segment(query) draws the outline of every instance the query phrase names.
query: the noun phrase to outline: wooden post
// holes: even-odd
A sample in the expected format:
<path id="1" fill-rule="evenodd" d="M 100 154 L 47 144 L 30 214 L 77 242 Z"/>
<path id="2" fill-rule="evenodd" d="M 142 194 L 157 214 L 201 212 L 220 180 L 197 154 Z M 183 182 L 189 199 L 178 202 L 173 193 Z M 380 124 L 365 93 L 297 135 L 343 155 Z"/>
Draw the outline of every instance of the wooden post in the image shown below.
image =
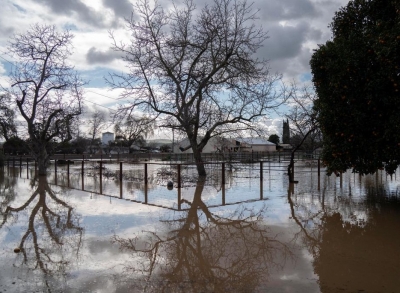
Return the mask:
<path id="1" fill-rule="evenodd" d="M 83 191 L 84 189 L 84 161 L 82 158 L 81 167 L 81 175 L 82 181 L 81 179 L 82 185 L 81 187 Z"/>
<path id="2" fill-rule="evenodd" d="M 148 180 L 148 174 L 147 163 L 145 163 L 144 166 L 144 173 L 145 171 L 144 178 L 145 183 L 147 186 Z"/>
<path id="3" fill-rule="evenodd" d="M 100 194 L 102 194 L 102 171 L 103 165 L 102 161 L 99 162 L 100 170 L 99 172 L 100 176 Z"/>
<path id="4" fill-rule="evenodd" d="M 67 160 L 67 175 L 69 179 L 70 170 L 70 167 L 69 160 Z"/>
<path id="5" fill-rule="evenodd" d="M 53 168 L 55 168 L 54 173 L 55 171 L 54 177 L 55 175 L 54 180 L 54 184 L 57 185 L 57 159 L 54 160 L 55 167 Z M 28 161 L 27 164 L 28 166 Z"/>
<path id="6" fill-rule="evenodd" d="M 222 188 L 222 205 L 225 205 L 226 203 L 225 189 L 225 185 L 223 185 Z"/>
<path id="7" fill-rule="evenodd" d="M 178 188 L 178 193 L 177 191 L 178 195 L 178 210 L 181 210 L 181 190 L 182 189 Z"/>
<path id="8" fill-rule="evenodd" d="M 119 181 L 122 182 L 122 178 L 123 172 L 122 174 L 123 170 L 123 162 L 120 162 L 120 174 Z"/>
<path id="9" fill-rule="evenodd" d="M 318 177 L 320 177 L 320 159 L 318 159 Z"/>
<path id="10" fill-rule="evenodd" d="M 225 163 L 222 163 L 222 171 L 221 169 L 222 173 L 222 184 L 225 184 Z"/>
<path id="11" fill-rule="evenodd" d="M 260 179 L 262 182 L 263 178 L 263 163 L 264 162 L 260 161 Z"/>
<path id="12" fill-rule="evenodd" d="M 149 185 L 145 184 L 144 189 L 144 194 L 145 204 L 148 204 L 148 186 Z"/>
<path id="13" fill-rule="evenodd" d="M 177 167 L 177 174 L 178 172 L 177 176 L 178 176 L 177 180 L 178 188 L 181 188 L 181 164 L 178 164 Z"/>
<path id="14" fill-rule="evenodd" d="M 20 169 L 22 169 L 22 157 L 20 155 Z"/>

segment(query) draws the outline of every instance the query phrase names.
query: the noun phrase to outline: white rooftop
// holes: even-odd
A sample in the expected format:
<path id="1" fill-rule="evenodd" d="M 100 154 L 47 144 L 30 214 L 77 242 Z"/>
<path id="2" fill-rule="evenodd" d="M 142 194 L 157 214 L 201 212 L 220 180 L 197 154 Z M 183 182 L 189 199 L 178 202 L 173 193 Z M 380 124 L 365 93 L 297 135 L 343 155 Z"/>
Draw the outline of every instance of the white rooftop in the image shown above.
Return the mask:
<path id="1" fill-rule="evenodd" d="M 275 144 L 269 141 L 265 138 L 254 138 L 250 137 L 248 138 L 236 138 L 235 140 L 240 142 L 249 144 L 254 145 L 275 145 Z"/>

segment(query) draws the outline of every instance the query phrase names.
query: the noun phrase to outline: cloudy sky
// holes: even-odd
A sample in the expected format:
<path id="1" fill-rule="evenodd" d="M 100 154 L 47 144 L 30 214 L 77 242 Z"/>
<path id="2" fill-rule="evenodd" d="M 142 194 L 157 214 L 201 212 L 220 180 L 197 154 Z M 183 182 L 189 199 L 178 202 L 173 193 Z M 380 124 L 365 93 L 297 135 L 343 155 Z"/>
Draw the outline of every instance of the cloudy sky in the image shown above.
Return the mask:
<path id="1" fill-rule="evenodd" d="M 1 5 L 0 14 L 0 82 L 1 86 L 7 86 L 7 73 L 12 63 L 12 59 L 7 53 L 7 42 L 13 34 L 25 32 L 34 23 L 53 24 L 61 29 L 70 28 L 75 36 L 73 41 L 74 51 L 70 61 L 80 73 L 83 78 L 89 81 L 86 90 L 87 105 L 92 109 L 98 107 L 105 110 L 115 105 L 115 99 L 119 93 L 108 90 L 104 82 L 104 77 L 111 71 L 123 70 L 124 65 L 118 58 L 117 54 L 110 50 L 111 41 L 109 37 L 109 31 L 113 30 L 117 35 L 124 35 L 124 18 L 131 15 L 133 0 L 0 0 Z M 335 12 L 342 6 L 347 4 L 347 0 L 254 0 L 255 7 L 259 9 L 259 21 L 264 30 L 268 32 L 269 37 L 264 46 L 258 53 L 263 57 L 269 59 L 272 70 L 283 74 L 286 81 L 295 80 L 299 82 L 305 82 L 311 79 L 309 62 L 313 49 L 317 48 L 317 44 L 325 43 L 331 36 L 328 26 Z M 271 134 L 281 132 L 281 118 L 274 116 L 266 122 Z M 166 7 L 171 4 L 171 1 L 159 0 L 160 4 Z M 203 1 L 199 1 L 198 7 L 202 6 Z"/>

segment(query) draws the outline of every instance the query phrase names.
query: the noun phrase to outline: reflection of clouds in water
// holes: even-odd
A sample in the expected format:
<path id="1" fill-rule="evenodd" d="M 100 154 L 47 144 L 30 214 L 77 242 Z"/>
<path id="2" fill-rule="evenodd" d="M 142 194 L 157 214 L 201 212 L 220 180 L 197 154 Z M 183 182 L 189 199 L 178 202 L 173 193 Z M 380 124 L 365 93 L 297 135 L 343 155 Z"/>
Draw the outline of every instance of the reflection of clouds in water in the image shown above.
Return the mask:
<path id="1" fill-rule="evenodd" d="M 245 210 L 243 215 L 248 216 L 265 206 L 265 211 L 259 227 L 268 226 L 269 235 L 276 235 L 281 242 L 290 244 L 291 251 L 296 255 L 294 262 L 286 261 L 282 270 L 269 269 L 270 275 L 260 282 L 260 287 L 271 292 L 319 292 L 318 275 L 314 274 L 315 255 L 309 251 L 311 242 L 304 247 L 305 234 L 299 227 L 300 223 L 312 238 L 319 235 L 324 213 L 318 213 L 324 210 L 329 217 L 332 213 L 340 213 L 340 221 L 334 217 L 329 218 L 337 229 L 336 233 L 341 234 L 342 222 L 354 224 L 356 220 L 365 219 L 365 225 L 350 229 L 355 234 L 369 226 L 369 236 L 378 233 L 379 244 L 384 242 L 390 252 L 397 240 L 395 233 L 386 233 L 385 227 L 378 225 L 389 221 L 395 230 L 398 213 L 392 209 L 389 213 L 379 214 L 375 207 L 366 205 L 367 189 L 371 201 L 374 195 L 378 200 L 381 190 L 388 190 L 399 182 L 377 176 L 385 187 L 374 193 L 365 180 L 359 181 L 358 176 L 344 174 L 342 188 L 340 187 L 339 178 L 321 176 L 321 189 L 317 190 L 317 177 L 315 173 L 311 176 L 298 166 L 296 175 L 300 182 L 294 189 L 292 207 L 299 223 L 292 218 L 291 207 L 287 195 L 286 177 L 281 174 L 269 178 L 268 174 L 264 175 L 264 196 L 267 200 L 209 208 L 208 210 L 215 216 L 228 218 L 241 208 Z M 66 292 L 88 291 L 93 292 L 113 292 L 142 287 L 144 280 L 136 274 L 122 274 L 124 267 L 127 263 L 141 263 L 143 255 L 132 258 L 132 254 L 120 251 L 118 246 L 110 242 L 110 236 L 114 234 L 123 237 L 138 235 L 143 231 L 153 232 L 163 239 L 172 236 L 159 220 L 172 220 L 184 213 L 112 198 L 100 195 L 93 195 L 91 200 L 89 194 L 75 189 L 64 194 L 58 192 L 57 196 L 71 206 L 76 214 L 81 215 L 80 225 L 85 231 L 79 261 L 68 269 Z M 17 221 L 9 229 L 0 229 L 0 290 L 24 292 L 26 288 L 31 289 L 27 277 L 34 278 L 27 271 L 20 267 L 9 270 L 15 262 L 16 256 L 12 251 L 23 235 L 30 212 L 19 213 Z M 260 196 L 257 183 L 259 179 L 239 178 L 240 183 L 231 186 L 225 190 L 226 202 L 242 201 Z M 10 205 L 15 206 L 23 204 L 33 191 L 29 186 L 29 181 L 18 178 L 14 189 L 17 195 Z M 177 190 L 168 191 L 164 185 L 149 192 L 149 200 L 158 201 L 157 196 L 170 203 L 177 201 Z M 201 198 L 206 205 L 221 202 L 222 191 L 213 187 L 206 187 Z M 200 225 L 208 231 L 212 230 L 205 213 L 199 217 Z M 233 253 L 241 247 L 239 240 L 235 245 L 228 243 L 237 239 L 233 235 L 227 243 Z M 183 198 L 190 202 L 194 199 L 194 188 L 188 188 Z M 218 233 L 214 230 L 212 239 L 224 241 L 224 232 Z M 332 259 L 319 259 L 322 264 L 329 266 L 329 262 L 336 262 Z M 276 263 L 283 264 L 284 258 L 274 255 Z M 382 256 L 388 264 L 397 258 Z M 377 230 L 368 223 L 377 220 Z M 350 257 L 350 250 L 342 250 L 344 256 Z M 362 259 L 374 261 L 369 255 L 365 254 Z M 370 181 L 373 185 L 376 179 L 371 175 Z M 384 238 L 386 234 L 392 237 L 390 241 Z M 146 238 L 141 238 L 141 246 L 145 243 Z M 381 270 L 385 271 L 386 266 L 382 263 Z M 248 240 L 253 239 L 254 235 L 249 234 Z M 163 259 L 162 264 L 168 264 L 167 260 Z M 346 263 L 352 264 L 348 260 L 342 259 Z M 368 249 L 360 244 L 359 248 Z M 338 246 L 341 239 L 336 239 Z M 393 270 L 388 276 L 398 271 Z M 58 191 L 57 186 L 51 189 Z M 382 206 L 384 200 L 377 205 Z M 180 225 L 174 225 L 175 230 Z M 19 281 L 13 286 L 13 281 Z M 139 278 L 138 285 L 134 284 Z"/>

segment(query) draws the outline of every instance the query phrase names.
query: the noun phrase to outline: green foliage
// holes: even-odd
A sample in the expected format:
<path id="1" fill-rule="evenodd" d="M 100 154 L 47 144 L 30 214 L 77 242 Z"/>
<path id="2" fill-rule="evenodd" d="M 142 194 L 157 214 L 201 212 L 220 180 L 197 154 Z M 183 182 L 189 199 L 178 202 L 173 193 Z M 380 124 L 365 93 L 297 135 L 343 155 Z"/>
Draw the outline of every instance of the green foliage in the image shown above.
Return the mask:
<path id="1" fill-rule="evenodd" d="M 2 150 L 0 150 L 0 167 L 2 167 L 6 164 L 5 163 L 6 158 Z"/>
<path id="2" fill-rule="evenodd" d="M 280 138 L 277 134 L 273 134 L 269 136 L 268 141 L 276 144 L 279 144 L 280 140 Z"/>
<path id="3" fill-rule="evenodd" d="M 172 149 L 171 145 L 167 144 L 162 145 L 160 147 L 160 151 L 163 152 L 167 153 L 172 151 Z"/>
<path id="4" fill-rule="evenodd" d="M 352 168 L 354 172 L 365 174 L 372 173 L 383 167 L 390 175 L 394 172 L 400 163 L 400 99 L 399 95 L 400 83 L 400 2 L 391 0 L 353 0 L 337 12 L 330 26 L 333 34 L 332 40 L 321 46 L 314 53 L 310 62 L 313 75 L 313 80 L 318 96 L 315 107 L 318 113 L 324 141 L 323 160 L 328 168 L 328 173 L 342 171 Z"/>
<path id="5" fill-rule="evenodd" d="M 27 142 L 18 137 L 11 137 L 10 139 L 6 141 L 3 145 L 3 149 L 5 154 L 16 155 L 20 155 L 27 154 L 31 153 Z"/>

